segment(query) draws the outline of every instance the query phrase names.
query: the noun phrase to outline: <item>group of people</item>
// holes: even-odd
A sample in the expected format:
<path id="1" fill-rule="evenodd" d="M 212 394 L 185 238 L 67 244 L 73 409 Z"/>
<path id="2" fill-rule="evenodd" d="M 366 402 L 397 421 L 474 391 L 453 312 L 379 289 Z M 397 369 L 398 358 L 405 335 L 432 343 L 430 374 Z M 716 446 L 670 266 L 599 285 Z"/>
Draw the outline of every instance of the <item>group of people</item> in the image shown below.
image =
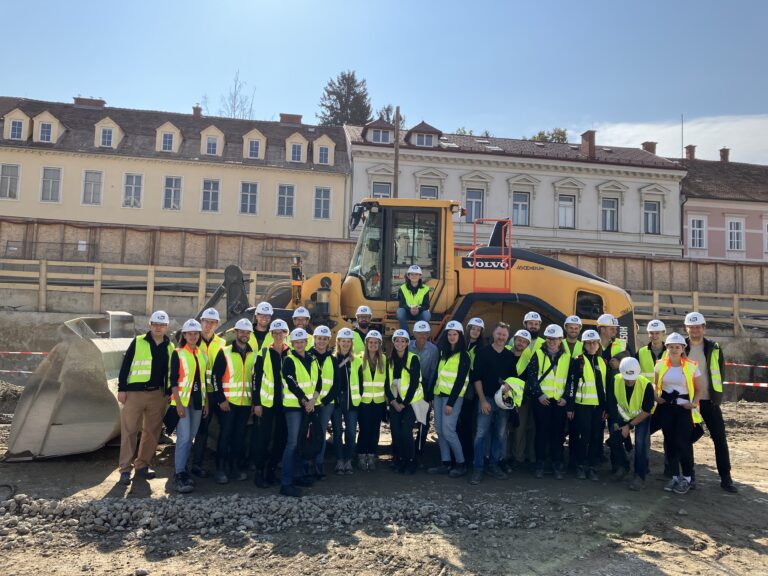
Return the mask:
<path id="1" fill-rule="evenodd" d="M 401 319 L 406 326 L 394 331 L 388 355 L 382 333 L 372 327 L 372 311 L 366 306 L 358 307 L 354 328 L 341 328 L 334 339 L 328 326 L 309 327 L 310 313 L 302 306 L 293 311 L 293 329 L 283 319 L 274 319 L 272 306 L 265 301 L 257 305 L 253 323 L 245 318 L 236 323 L 231 344 L 216 334 L 220 317 L 213 307 L 184 323 L 177 347 L 167 335 L 169 316 L 160 310 L 151 315 L 149 332 L 135 338 L 127 350 L 118 381 L 118 399 L 121 404 L 120 482 L 130 484 L 132 467 L 135 477 L 154 478 L 150 465 L 165 418 L 166 428 L 176 428 L 175 489 L 182 493 L 194 490 L 194 477 L 208 476 L 204 463 L 208 425 L 215 414 L 219 427 L 214 478 L 219 483 L 247 479 L 252 470 L 255 485 L 264 488 L 279 482 L 281 495 L 296 496 L 324 476 L 325 440 L 317 454 L 308 459 L 300 445 L 300 432 L 310 414 L 324 432 L 331 424 L 336 475 L 348 475 L 377 468 L 382 421 L 388 420 L 392 439 L 392 469 L 403 474 L 415 474 L 433 412 L 441 462 L 426 472 L 458 478 L 469 474 L 471 484 L 480 484 L 485 473 L 503 480 L 514 469 L 530 467 L 537 479 L 550 470 L 558 480 L 566 474 L 564 447 L 568 435 L 568 462 L 577 479 L 598 480 L 607 426 L 613 481 L 629 479 L 629 454 L 634 451 L 634 471 L 628 488 L 642 490 L 648 474 L 650 435 L 660 429 L 664 436 L 665 470 L 671 478 L 665 489 L 682 495 L 695 486 L 693 447 L 704 421 L 713 440 L 722 489 L 734 492 L 721 405 L 724 357 L 718 344 L 704 338 L 705 318 L 696 311 L 685 316 L 686 336 L 667 332 L 662 321 L 652 320 L 647 327 L 650 342 L 635 353 L 617 335 L 618 320 L 609 314 L 599 316 L 596 329 L 583 330 L 580 318 L 570 315 L 562 326 L 550 323 L 542 332 L 542 318 L 534 311 L 525 315 L 522 328 L 514 332 L 503 321 L 494 325 L 487 343 L 482 318 L 447 322 L 436 344 L 430 341 L 431 328 L 427 320 L 416 320 L 409 334 L 407 320 L 421 313 L 417 304 Z M 411 285 L 417 302 L 421 289 L 418 276 Z M 137 450 L 136 437 L 143 420 L 143 429 Z"/>

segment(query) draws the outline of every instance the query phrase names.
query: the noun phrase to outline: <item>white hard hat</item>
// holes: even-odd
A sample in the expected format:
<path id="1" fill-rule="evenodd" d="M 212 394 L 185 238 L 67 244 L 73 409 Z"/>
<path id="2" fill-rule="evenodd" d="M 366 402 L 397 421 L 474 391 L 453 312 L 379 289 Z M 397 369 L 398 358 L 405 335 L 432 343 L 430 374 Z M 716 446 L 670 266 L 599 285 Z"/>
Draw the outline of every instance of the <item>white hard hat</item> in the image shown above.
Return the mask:
<path id="1" fill-rule="evenodd" d="M 311 316 L 309 312 L 305 307 L 301 306 L 297 308 L 293 311 L 292 318 L 310 318 Z"/>
<path id="2" fill-rule="evenodd" d="M 581 342 L 594 341 L 599 341 L 600 337 L 597 331 L 593 330 L 586 330 L 581 337 Z"/>
<path id="3" fill-rule="evenodd" d="M 508 410 L 513 409 L 514 405 L 511 399 L 504 395 L 501 388 L 499 388 L 494 395 L 494 400 L 497 406 L 498 407 L 503 410 Z"/>
<path id="4" fill-rule="evenodd" d="M 272 321 L 270 325 L 270 331 L 274 331 L 279 330 L 283 331 L 288 332 L 289 329 L 287 324 L 284 320 L 280 319 L 275 319 L 277 320 Z"/>
<path id="5" fill-rule="evenodd" d="M 561 326 L 555 324 L 551 324 L 546 327 L 544 334 L 545 338 L 563 338 L 563 330 Z"/>
<path id="6" fill-rule="evenodd" d="M 473 326 L 477 326 L 484 330 L 485 326 L 484 322 L 481 318 L 477 317 L 473 317 L 468 321 L 467 326 L 469 327 Z"/>
<path id="7" fill-rule="evenodd" d="M 530 342 L 532 341 L 532 337 L 529 331 L 528 331 L 524 329 L 519 329 L 514 335 L 515 338 L 520 337 L 524 338 Z"/>
<path id="8" fill-rule="evenodd" d="M 371 311 L 370 307 L 369 307 L 365 305 L 362 305 L 357 308 L 356 312 L 356 316 L 365 315 L 372 315 L 372 311 Z"/>
<path id="9" fill-rule="evenodd" d="M 414 325 L 413 331 L 414 333 L 421 332 L 431 332 L 431 329 L 429 323 L 425 321 L 417 321 Z"/>
<path id="10" fill-rule="evenodd" d="M 542 321 L 541 317 L 537 312 L 533 311 L 529 311 L 529 312 L 525 314 L 523 321 L 525 323 L 529 321 L 537 321 L 541 322 Z"/>
<path id="11" fill-rule="evenodd" d="M 383 341 L 382 336 L 380 332 L 376 330 L 371 330 L 365 335 L 365 340 L 372 339 L 376 339 L 380 341 Z"/>
<path id="12" fill-rule="evenodd" d="M 406 330 L 400 329 L 396 329 L 392 335 L 392 339 L 393 343 L 396 338 L 404 338 L 410 340 L 410 336 L 409 334 Z"/>
<path id="13" fill-rule="evenodd" d="M 654 319 L 648 323 L 647 328 L 647 333 L 654 332 L 666 332 L 666 328 L 664 323 L 660 320 Z"/>
<path id="14" fill-rule="evenodd" d="M 616 319 L 612 314 L 606 313 L 599 316 L 597 320 L 597 327 L 613 326 L 617 325 L 616 324 Z"/>
<path id="15" fill-rule="evenodd" d="M 302 328 L 295 328 L 290 334 L 291 343 L 292 342 L 304 340 L 308 340 L 308 335 L 306 331 Z"/>
<path id="16" fill-rule="evenodd" d="M 456 321 L 449 321 L 446 325 L 445 329 L 446 331 L 450 330 L 454 330 L 463 333 L 464 331 L 463 325 L 460 322 Z"/>
<path id="17" fill-rule="evenodd" d="M 201 332 L 202 328 L 201 324 L 195 319 L 190 319 L 184 322 L 181 333 L 190 332 Z"/>
<path id="18" fill-rule="evenodd" d="M 326 326 L 320 325 L 315 328 L 313 332 L 313 336 L 315 337 L 319 336 L 324 337 L 332 337 L 331 329 Z"/>
<path id="19" fill-rule="evenodd" d="M 258 314 L 273 316 L 274 312 L 272 305 L 268 302 L 264 301 L 259 303 L 256 307 L 255 313 Z"/>
<path id="20" fill-rule="evenodd" d="M 220 321 L 220 317 L 218 311 L 214 308 L 207 308 L 201 315 L 201 320 L 211 320 Z"/>
<path id="21" fill-rule="evenodd" d="M 641 369 L 638 359 L 631 357 L 623 358 L 620 363 L 619 368 L 621 375 L 625 380 L 636 380 L 641 373 Z"/>
<path id="22" fill-rule="evenodd" d="M 253 325 L 250 320 L 246 319 L 247 318 L 242 318 L 236 322 L 234 327 L 236 330 L 253 331 Z"/>
<path id="23" fill-rule="evenodd" d="M 704 316 L 698 312 L 691 312 L 686 315 L 684 323 L 687 326 L 705 325 L 706 324 Z"/>
<path id="24" fill-rule="evenodd" d="M 568 316 L 565 320 L 564 325 L 571 324 L 576 324 L 580 326 L 582 325 L 582 321 L 581 320 L 578 316 L 574 315 L 570 316 Z"/>
<path id="25" fill-rule="evenodd" d="M 169 317 L 167 313 L 161 310 L 156 310 L 158 311 L 153 312 L 150 318 L 150 323 L 161 324 L 169 325 Z"/>
<path id="26" fill-rule="evenodd" d="M 422 270 L 420 266 L 414 264 L 409 267 L 407 271 L 407 274 L 417 274 L 422 275 Z"/>
<path id="27" fill-rule="evenodd" d="M 337 334 L 337 340 L 340 339 L 353 339 L 354 335 L 354 331 L 351 329 L 346 327 L 340 329 Z"/>
<path id="28" fill-rule="evenodd" d="M 665 341 L 665 345 L 667 346 L 671 344 L 679 344 L 686 347 L 686 341 L 684 337 L 679 333 L 673 332 L 668 335 Z"/>

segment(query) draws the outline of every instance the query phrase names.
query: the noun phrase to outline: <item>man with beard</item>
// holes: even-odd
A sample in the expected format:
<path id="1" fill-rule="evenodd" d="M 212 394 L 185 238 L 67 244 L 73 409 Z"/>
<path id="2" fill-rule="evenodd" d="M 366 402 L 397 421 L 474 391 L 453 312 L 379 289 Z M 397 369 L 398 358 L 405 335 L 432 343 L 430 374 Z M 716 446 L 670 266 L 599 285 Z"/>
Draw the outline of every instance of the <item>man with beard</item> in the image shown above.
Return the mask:
<path id="1" fill-rule="evenodd" d="M 365 347 L 364 342 L 370 328 L 370 324 L 372 316 L 372 311 L 368 306 L 362 305 L 357 308 L 356 313 L 357 326 L 354 330 L 353 345 L 353 351 L 355 355 L 359 354 L 364 351 Z"/>

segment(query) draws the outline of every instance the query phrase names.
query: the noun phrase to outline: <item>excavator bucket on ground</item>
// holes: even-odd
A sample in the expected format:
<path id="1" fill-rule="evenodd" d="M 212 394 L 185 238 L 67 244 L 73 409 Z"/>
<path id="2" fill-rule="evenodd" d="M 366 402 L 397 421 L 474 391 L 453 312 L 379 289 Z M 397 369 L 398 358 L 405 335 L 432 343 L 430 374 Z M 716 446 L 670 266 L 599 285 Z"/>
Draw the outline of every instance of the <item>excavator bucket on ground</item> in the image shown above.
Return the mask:
<path id="1" fill-rule="evenodd" d="M 123 357 L 134 335 L 133 315 L 123 312 L 107 312 L 106 316 L 75 318 L 64 323 L 59 329 L 61 340 L 29 378 L 18 403 L 13 419 L 5 461 L 22 461 L 95 451 L 120 434 L 120 409 L 117 400 L 117 379 Z"/>

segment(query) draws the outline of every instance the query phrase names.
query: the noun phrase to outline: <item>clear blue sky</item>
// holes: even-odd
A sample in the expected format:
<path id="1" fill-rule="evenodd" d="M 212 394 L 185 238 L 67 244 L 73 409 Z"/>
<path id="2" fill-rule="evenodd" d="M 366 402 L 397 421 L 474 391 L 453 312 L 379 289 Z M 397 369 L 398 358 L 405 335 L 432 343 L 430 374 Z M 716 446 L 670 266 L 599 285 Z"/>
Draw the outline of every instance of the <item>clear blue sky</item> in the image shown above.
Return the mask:
<path id="1" fill-rule="evenodd" d="M 768 100 L 768 77 L 765 60 L 768 1 L 658 0 L 631 2 L 600 0 L 517 2 L 398 0 L 377 2 L 361 0 L 337 1 L 138 0 L 129 2 L 12 0 L 3 2 L 3 59 L 0 94 L 69 102 L 76 94 L 101 96 L 112 106 L 186 112 L 207 93 L 214 114 L 236 71 L 256 92 L 255 117 L 273 119 L 281 112 L 302 113 L 307 122 L 314 122 L 323 85 L 342 70 L 351 69 L 367 81 L 374 108 L 387 103 L 399 104 L 410 125 L 423 119 L 447 132 L 461 126 L 515 138 L 557 125 L 582 130 L 596 124 L 661 122 L 700 117 L 765 114 Z"/>

